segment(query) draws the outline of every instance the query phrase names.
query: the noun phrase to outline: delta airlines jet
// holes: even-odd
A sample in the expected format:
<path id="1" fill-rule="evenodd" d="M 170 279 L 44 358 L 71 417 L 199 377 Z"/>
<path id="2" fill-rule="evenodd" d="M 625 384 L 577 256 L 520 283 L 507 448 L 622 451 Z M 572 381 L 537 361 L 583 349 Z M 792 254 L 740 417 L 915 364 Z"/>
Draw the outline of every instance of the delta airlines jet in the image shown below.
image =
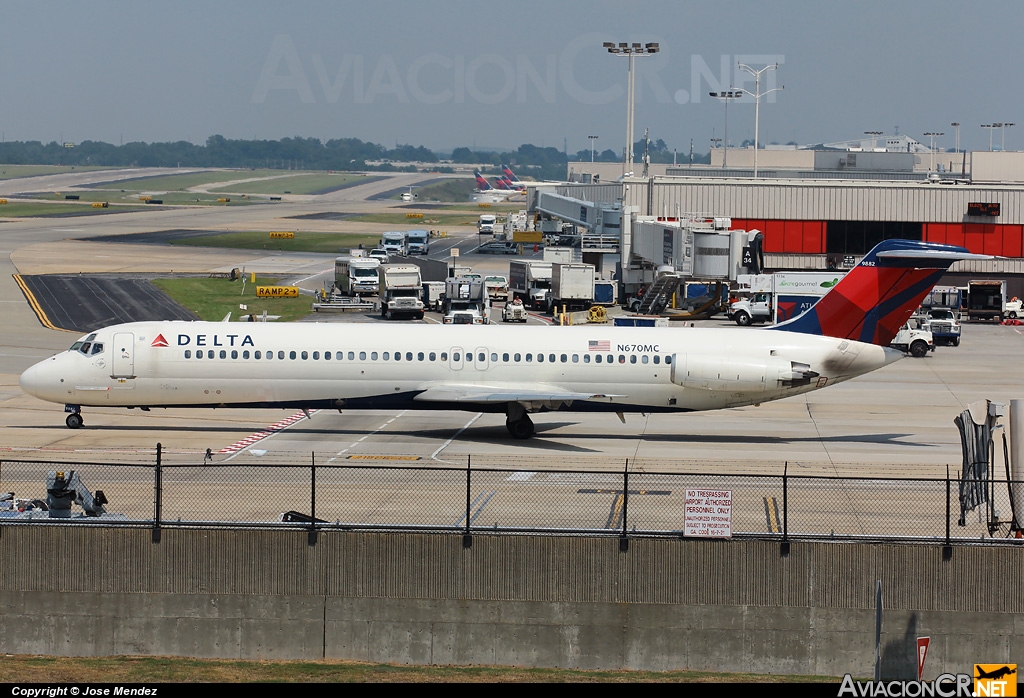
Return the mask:
<path id="1" fill-rule="evenodd" d="M 887 345 L 954 260 L 986 258 L 960 247 L 901 240 L 883 241 L 804 315 L 769 329 L 574 327 L 433 326 L 276 323 L 144 322 L 105 327 L 81 338 L 66 351 L 31 367 L 19 379 L 24 392 L 65 406 L 67 427 L 83 426 L 83 406 L 224 408 L 359 409 L 438 409 L 505 413 L 509 434 L 521 440 L 534 435 L 531 413 L 553 410 L 649 413 L 706 410 L 759 404 L 831 386 L 890 364 L 904 355 Z"/>

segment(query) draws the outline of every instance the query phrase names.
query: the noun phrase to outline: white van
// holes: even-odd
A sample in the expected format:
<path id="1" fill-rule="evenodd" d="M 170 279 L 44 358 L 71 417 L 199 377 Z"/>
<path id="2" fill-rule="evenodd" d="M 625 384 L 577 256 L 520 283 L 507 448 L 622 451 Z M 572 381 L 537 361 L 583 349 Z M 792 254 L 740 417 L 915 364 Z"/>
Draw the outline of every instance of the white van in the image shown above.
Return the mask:
<path id="1" fill-rule="evenodd" d="M 497 217 L 493 214 L 484 214 L 479 216 L 478 227 L 478 234 L 494 234 L 497 229 Z"/>

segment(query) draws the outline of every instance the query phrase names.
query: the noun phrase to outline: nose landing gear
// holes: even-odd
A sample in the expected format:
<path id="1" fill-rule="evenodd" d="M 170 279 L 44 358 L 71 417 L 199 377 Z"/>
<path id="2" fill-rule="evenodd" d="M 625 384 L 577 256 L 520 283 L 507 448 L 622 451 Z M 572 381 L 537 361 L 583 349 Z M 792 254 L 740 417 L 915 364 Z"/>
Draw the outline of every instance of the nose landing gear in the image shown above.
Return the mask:
<path id="1" fill-rule="evenodd" d="M 69 429 L 78 429 L 82 427 L 84 423 L 81 413 L 80 407 L 76 405 L 65 405 L 65 411 L 70 412 L 66 418 L 66 424 Z"/>

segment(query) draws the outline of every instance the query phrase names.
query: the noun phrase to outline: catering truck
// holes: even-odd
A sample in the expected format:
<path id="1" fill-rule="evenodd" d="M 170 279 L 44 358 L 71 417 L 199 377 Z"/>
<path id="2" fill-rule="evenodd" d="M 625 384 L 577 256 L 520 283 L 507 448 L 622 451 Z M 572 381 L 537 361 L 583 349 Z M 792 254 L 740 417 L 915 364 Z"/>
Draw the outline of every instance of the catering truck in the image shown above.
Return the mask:
<path id="1" fill-rule="evenodd" d="M 727 317 L 742 326 L 758 322 L 780 322 L 794 318 L 804 313 L 839 282 L 845 273 L 831 272 L 782 272 L 774 274 L 750 275 L 737 275 L 738 291 L 751 294 L 749 298 L 741 299 L 731 303 Z"/>
<path id="2" fill-rule="evenodd" d="M 1004 316 L 1006 301 L 1005 281 L 999 280 L 978 280 L 968 282 L 968 289 L 967 316 L 969 321 L 994 319 L 998 322 L 1002 321 Z"/>

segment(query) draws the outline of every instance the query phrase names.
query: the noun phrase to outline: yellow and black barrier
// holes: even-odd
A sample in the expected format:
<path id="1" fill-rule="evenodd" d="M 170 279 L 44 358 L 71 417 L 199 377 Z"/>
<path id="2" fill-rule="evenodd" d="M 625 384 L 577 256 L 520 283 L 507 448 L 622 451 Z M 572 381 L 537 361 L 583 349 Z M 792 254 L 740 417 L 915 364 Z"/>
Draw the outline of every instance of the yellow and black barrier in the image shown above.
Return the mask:
<path id="1" fill-rule="evenodd" d="M 421 213 L 406 213 L 406 218 L 413 219 L 422 219 L 425 215 Z"/>
<path id="2" fill-rule="evenodd" d="M 270 239 L 291 239 L 295 238 L 295 232 L 285 232 L 270 232 Z"/>
<path id="3" fill-rule="evenodd" d="M 108 202 L 93 202 L 92 205 L 93 208 L 108 208 L 109 204 Z"/>

